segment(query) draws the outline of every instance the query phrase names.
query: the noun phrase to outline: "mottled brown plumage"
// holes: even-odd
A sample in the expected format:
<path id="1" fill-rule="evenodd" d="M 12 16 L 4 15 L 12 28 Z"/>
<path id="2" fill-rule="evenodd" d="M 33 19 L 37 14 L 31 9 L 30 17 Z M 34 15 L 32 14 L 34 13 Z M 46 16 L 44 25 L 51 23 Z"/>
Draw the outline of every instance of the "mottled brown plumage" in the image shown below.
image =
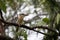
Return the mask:
<path id="1" fill-rule="evenodd" d="M 16 17 L 18 17 L 17 22 L 17 23 L 19 26 L 23 24 L 24 24 L 24 20 L 23 20 L 25 16 L 28 16 L 24 14 L 20 14 Z M 20 27 L 16 27 L 16 32 L 18 32 L 19 28 Z"/>
<path id="2" fill-rule="evenodd" d="M 21 25 L 25 22 L 23 20 L 25 16 L 29 15 L 27 14 L 19 14 L 18 17 L 17 23 L 20 25 Z"/>
<path id="3" fill-rule="evenodd" d="M 25 14 L 21 14 L 17 16 L 19 17 L 18 18 L 17 22 L 20 26 L 21 25 L 23 24 L 23 20 L 25 16 L 23 15 Z"/>

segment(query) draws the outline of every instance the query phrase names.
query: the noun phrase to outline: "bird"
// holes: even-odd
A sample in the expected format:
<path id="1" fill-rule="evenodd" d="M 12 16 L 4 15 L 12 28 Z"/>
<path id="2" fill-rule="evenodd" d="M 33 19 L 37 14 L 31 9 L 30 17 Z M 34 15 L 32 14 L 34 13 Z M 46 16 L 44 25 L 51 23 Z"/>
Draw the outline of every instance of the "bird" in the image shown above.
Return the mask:
<path id="1" fill-rule="evenodd" d="M 24 24 L 24 17 L 28 15 L 29 14 L 19 14 L 17 17 L 17 24 L 20 26 Z M 16 32 L 18 32 L 19 28 L 20 27 L 16 27 Z"/>
<path id="2" fill-rule="evenodd" d="M 22 25 L 24 21 L 25 20 L 23 20 L 26 15 L 24 14 L 19 14 L 18 16 L 17 23 L 18 25 Z"/>

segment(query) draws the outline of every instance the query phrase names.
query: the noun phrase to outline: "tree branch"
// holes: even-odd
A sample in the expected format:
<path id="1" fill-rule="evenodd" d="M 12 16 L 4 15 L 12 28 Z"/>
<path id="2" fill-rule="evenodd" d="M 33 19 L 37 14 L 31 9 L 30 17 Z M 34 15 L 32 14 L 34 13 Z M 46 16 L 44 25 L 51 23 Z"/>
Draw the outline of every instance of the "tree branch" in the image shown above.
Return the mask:
<path id="1" fill-rule="evenodd" d="M 0 40 L 15 40 L 7 36 L 1 36 L 0 34 Z"/>
<path id="2" fill-rule="evenodd" d="M 0 8 L 0 13 L 1 19 L 5 20 L 3 19 L 5 18 L 3 18 L 1 9 Z"/>
<path id="3" fill-rule="evenodd" d="M 58 34 L 55 30 L 52 29 L 47 27 L 48 26 L 38 26 L 34 27 L 31 27 L 34 29 L 39 28 L 46 29 L 50 31 L 54 32 Z"/>
<path id="4" fill-rule="evenodd" d="M 1 19 L 0 20 L 0 21 L 4 23 L 5 24 L 11 25 L 15 26 L 24 28 L 35 31 L 36 32 L 43 34 L 47 36 L 53 37 L 51 35 L 44 33 L 43 33 L 39 31 L 33 29 L 35 28 L 31 28 L 25 25 L 21 25 L 19 26 L 19 25 L 15 23 L 7 22 Z"/>

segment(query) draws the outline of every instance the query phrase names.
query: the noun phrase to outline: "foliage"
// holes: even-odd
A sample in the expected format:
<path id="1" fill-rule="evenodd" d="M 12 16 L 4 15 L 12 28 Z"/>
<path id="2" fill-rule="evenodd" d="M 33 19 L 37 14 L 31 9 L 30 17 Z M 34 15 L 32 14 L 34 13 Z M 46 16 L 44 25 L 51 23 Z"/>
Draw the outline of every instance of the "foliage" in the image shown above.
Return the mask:
<path id="1" fill-rule="evenodd" d="M 49 23 L 49 27 L 56 30 L 57 29 L 58 31 L 60 31 L 59 29 L 59 25 L 60 25 L 60 13 L 59 10 L 60 10 L 60 6 L 58 5 L 58 2 L 56 2 L 56 0 L 40 0 L 40 5 L 43 5 L 44 7 L 43 7 L 43 10 L 47 11 L 49 15 L 49 20 L 50 22 L 48 22 L 48 19 L 46 18 L 43 19 L 44 22 Z M 54 38 L 51 38 L 52 37 L 44 36 L 45 38 L 44 40 L 49 40 L 50 39 L 50 40 L 58 40 Z M 52 34 L 52 32 L 49 31 L 47 33 L 51 33 Z M 39 6 L 38 2 L 36 1 Z M 55 35 L 54 33 L 53 35 Z M 57 38 L 57 36 L 55 36 Z M 55 29 L 55 28 L 57 28 Z M 35 6 L 36 6 L 36 5 Z"/>
<path id="2" fill-rule="evenodd" d="M 0 0 L 0 9 L 2 9 L 6 14 L 6 10 L 7 6 L 6 8 L 6 2 L 2 0 Z"/>
<path id="3" fill-rule="evenodd" d="M 21 6 L 24 1 L 24 0 L 16 0 L 17 2 L 15 2 L 15 0 L 0 0 L 0 9 L 2 9 L 6 13 L 7 6 L 9 5 L 13 10 L 16 10 L 16 9 L 18 6 Z M 17 2 L 19 2 L 17 3 Z M 18 4 L 18 3 L 20 3 Z"/>
<path id="4" fill-rule="evenodd" d="M 47 24 L 49 24 L 49 19 L 47 18 L 43 18 L 43 21 Z"/>
<path id="5" fill-rule="evenodd" d="M 48 13 L 49 17 L 47 18 L 43 18 L 42 21 L 39 20 L 39 18 L 37 18 L 37 20 L 35 20 L 32 18 L 31 22 L 29 22 L 30 20 L 28 21 L 29 22 L 29 24 L 31 24 L 32 20 L 34 21 L 36 21 L 36 23 L 35 22 L 33 26 L 36 24 L 37 26 L 41 26 L 41 25 L 48 25 L 50 29 L 54 29 L 54 30 L 57 30 L 58 32 L 60 32 L 60 7 L 59 4 L 56 2 L 56 0 L 30 0 L 30 2 L 34 6 L 34 8 L 41 8 L 44 13 L 44 11 Z M 17 13 L 17 11 L 18 11 L 24 2 L 26 3 L 25 1 L 28 1 L 28 0 L 0 0 L 0 9 L 2 9 L 4 13 L 4 12 L 7 13 L 6 10 L 8 7 L 11 7 L 12 10 L 16 11 L 15 13 Z M 53 38 L 47 36 L 44 36 L 44 40 L 57 40 L 57 36 L 56 33 L 50 32 L 49 29 L 48 31 L 47 34 L 50 34 L 51 35 L 52 34 Z M 20 30 L 20 32 L 16 32 L 16 36 L 18 38 L 18 36 L 23 36 L 25 38 L 25 40 L 27 40 L 27 34 L 26 31 L 23 29 Z M 38 14 L 38 11 L 35 9 L 37 12 L 36 13 Z M 28 6 L 31 6 L 31 5 L 28 5 Z M 39 21 L 37 22 L 38 19 Z M 40 15 L 38 17 L 40 17 Z M 42 6 L 42 9 L 41 6 Z M 21 30 L 23 30 L 21 31 Z M 30 13 L 29 13 L 30 14 Z M 14 20 L 13 21 L 14 21 Z M 30 25 L 31 26 L 31 25 Z M 51 39 L 50 39 L 51 38 Z"/>

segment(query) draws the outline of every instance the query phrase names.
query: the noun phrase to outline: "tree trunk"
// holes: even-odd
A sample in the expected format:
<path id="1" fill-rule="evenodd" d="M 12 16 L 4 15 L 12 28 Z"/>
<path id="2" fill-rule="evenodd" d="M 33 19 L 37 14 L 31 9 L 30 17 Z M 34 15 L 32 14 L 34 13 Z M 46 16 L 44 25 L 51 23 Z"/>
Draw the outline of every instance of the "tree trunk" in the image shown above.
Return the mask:
<path id="1" fill-rule="evenodd" d="M 5 35 L 4 25 L 0 20 L 0 35 Z"/>

